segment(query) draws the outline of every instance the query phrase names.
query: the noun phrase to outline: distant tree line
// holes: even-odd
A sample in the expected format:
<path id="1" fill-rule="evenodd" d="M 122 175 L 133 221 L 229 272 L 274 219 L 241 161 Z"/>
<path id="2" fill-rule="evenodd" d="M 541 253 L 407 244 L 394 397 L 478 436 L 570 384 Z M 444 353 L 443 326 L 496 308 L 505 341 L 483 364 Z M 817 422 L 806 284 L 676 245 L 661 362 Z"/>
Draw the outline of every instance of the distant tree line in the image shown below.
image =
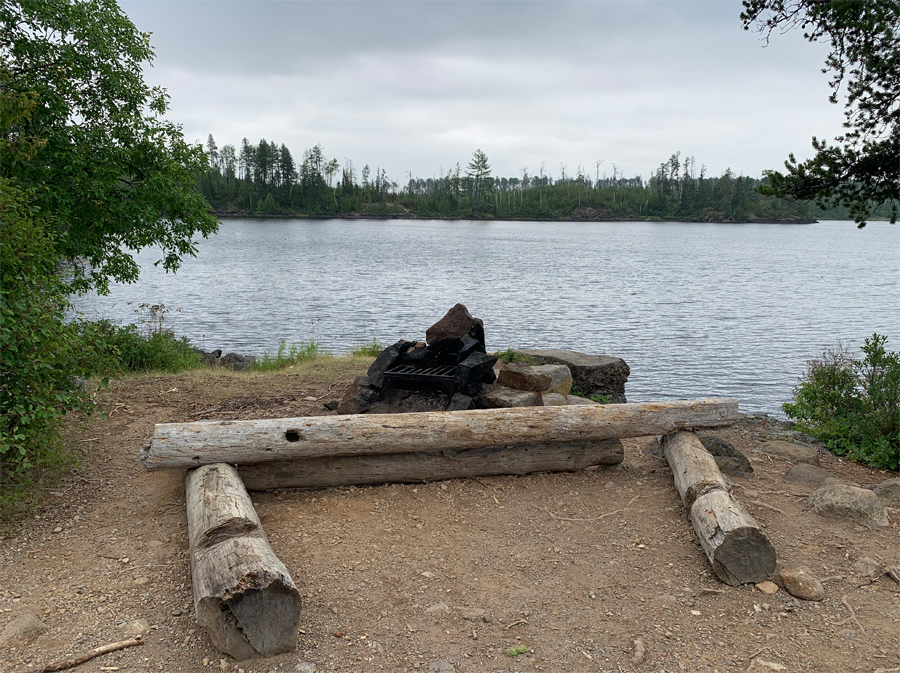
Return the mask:
<path id="1" fill-rule="evenodd" d="M 400 215 L 445 218 L 556 219 L 661 219 L 728 221 L 847 218 L 846 209 L 834 208 L 826 211 L 807 201 L 788 200 L 761 194 L 757 188 L 766 182 L 726 171 L 719 177 L 710 177 L 694 158 L 674 153 L 646 181 L 640 176 L 626 177 L 613 164 L 611 178 L 597 162 L 593 176 L 580 165 L 572 175 L 563 164 L 556 178 L 547 171 L 543 162 L 535 173 L 524 167 L 517 177 L 493 177 L 487 155 L 477 149 L 464 169 L 460 164 L 434 178 L 409 177 L 402 186 L 388 178 L 383 168 L 366 165 L 357 173 L 352 161 L 328 158 L 320 144 L 304 151 L 299 166 L 287 146 L 263 139 L 254 145 L 244 138 L 239 149 L 229 144 L 219 148 L 211 134 L 205 143 L 210 167 L 199 179 L 199 189 L 216 211 L 223 214 L 296 215 Z"/>

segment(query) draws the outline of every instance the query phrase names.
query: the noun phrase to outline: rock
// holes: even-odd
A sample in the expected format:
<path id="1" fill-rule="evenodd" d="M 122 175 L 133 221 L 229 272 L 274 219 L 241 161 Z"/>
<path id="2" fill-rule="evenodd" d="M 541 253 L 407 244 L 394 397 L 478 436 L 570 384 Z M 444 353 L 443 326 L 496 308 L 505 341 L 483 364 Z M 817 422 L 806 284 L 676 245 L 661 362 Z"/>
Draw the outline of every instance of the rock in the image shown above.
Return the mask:
<path id="1" fill-rule="evenodd" d="M 426 330 L 426 343 L 430 345 L 445 339 L 462 339 L 468 335 L 484 343 L 483 323 L 473 318 L 464 305 L 458 303 L 446 313 L 444 317 Z"/>
<path id="2" fill-rule="evenodd" d="M 474 407 L 474 399 L 470 396 L 458 392 L 453 395 L 450 401 L 447 411 L 453 411 L 468 410 Z"/>
<path id="3" fill-rule="evenodd" d="M 425 612 L 432 615 L 439 614 L 448 614 L 451 612 L 451 608 L 447 604 L 443 602 L 439 602 L 432 605 L 426 608 Z"/>
<path id="4" fill-rule="evenodd" d="M 769 455 L 796 463 L 806 463 L 819 466 L 819 454 L 813 449 L 808 447 L 779 440 L 771 440 L 762 444 L 758 450 Z"/>
<path id="5" fill-rule="evenodd" d="M 773 595 L 777 593 L 779 589 L 777 585 L 770 581 L 765 581 L 755 585 L 757 589 L 766 595 Z"/>
<path id="6" fill-rule="evenodd" d="M 236 371 L 240 371 L 246 369 L 256 361 L 255 356 L 245 356 L 235 353 L 229 353 L 218 359 L 218 364 L 224 367 L 230 368 Z"/>
<path id="7" fill-rule="evenodd" d="M 479 608 L 460 608 L 459 611 L 460 616 L 465 620 L 470 621 L 479 621 L 487 623 L 491 621 L 486 610 Z"/>
<path id="8" fill-rule="evenodd" d="M 138 576 L 133 581 L 134 586 L 142 586 L 146 585 L 150 583 L 150 579 L 145 576 Z"/>
<path id="9" fill-rule="evenodd" d="M 553 349 L 521 350 L 519 352 L 531 358 L 539 364 L 562 364 L 568 367 L 573 379 L 573 386 L 587 396 L 596 395 L 608 395 L 613 403 L 625 403 L 625 384 L 630 373 L 629 367 L 622 359 L 605 355 L 593 355 L 573 351 Z"/>
<path id="10" fill-rule="evenodd" d="M 859 574 L 865 577 L 876 577 L 881 575 L 883 571 L 881 563 L 874 559 L 868 556 L 863 556 L 854 563 L 852 567 Z"/>
<path id="11" fill-rule="evenodd" d="M 455 667 L 451 661 L 446 659 L 435 661 L 430 664 L 430 669 L 431 673 L 454 673 Z"/>
<path id="12" fill-rule="evenodd" d="M 39 637 L 47 628 L 35 614 L 28 612 L 18 617 L 5 626 L 0 634 L 0 649 L 5 649 L 15 645 L 26 645 L 31 643 Z"/>
<path id="13" fill-rule="evenodd" d="M 341 401 L 337 400 L 330 400 L 323 404 L 324 408 L 330 411 L 335 411 L 338 407 Z"/>
<path id="14" fill-rule="evenodd" d="M 874 492 L 850 485 L 833 483 L 823 485 L 810 496 L 808 503 L 811 509 L 822 516 L 866 522 L 872 525 L 880 527 L 889 525 L 887 514 L 883 506 Z"/>
<path id="15" fill-rule="evenodd" d="M 298 662 L 293 670 L 297 673 L 316 673 L 317 667 L 315 663 L 311 662 Z"/>
<path id="16" fill-rule="evenodd" d="M 727 442 L 716 436 L 710 435 L 700 437 L 701 442 L 706 449 L 715 459 L 720 470 L 729 476 L 746 477 L 754 471 L 750 462 L 743 454 Z"/>
<path id="17" fill-rule="evenodd" d="M 133 637 L 141 635 L 144 635 L 150 631 L 151 626 L 146 619 L 141 618 L 127 623 L 121 629 L 123 634 L 127 637 Z"/>
<path id="18" fill-rule="evenodd" d="M 808 568 L 801 566 L 784 568 L 781 572 L 781 581 L 787 591 L 792 595 L 803 600 L 816 601 L 820 601 L 824 599 L 825 595 L 825 590 L 823 585 L 813 574 Z"/>
<path id="19" fill-rule="evenodd" d="M 351 397 L 350 399 L 342 401 L 338 406 L 336 410 L 338 414 L 344 415 L 351 414 L 359 414 L 366 413 L 371 407 L 370 403 L 358 397 Z"/>
<path id="20" fill-rule="evenodd" d="M 648 455 L 652 455 L 660 458 L 664 458 L 664 452 L 661 445 L 660 437 L 654 437 L 644 446 L 643 453 Z"/>
<path id="21" fill-rule="evenodd" d="M 571 394 L 566 396 L 567 401 L 569 405 L 595 405 L 599 403 L 589 399 L 578 396 L 572 395 Z"/>
<path id="22" fill-rule="evenodd" d="M 550 365 L 540 365 L 532 367 L 532 371 L 539 375 L 545 374 L 550 376 L 551 381 L 549 387 L 541 392 L 556 393 L 566 396 L 571 392 L 573 381 L 571 373 L 568 367 L 563 365 L 548 364 Z"/>
<path id="23" fill-rule="evenodd" d="M 884 503 L 900 506 L 900 478 L 893 478 L 883 481 L 874 487 L 874 492 L 879 499 Z"/>
<path id="24" fill-rule="evenodd" d="M 502 387 L 484 395 L 480 398 L 482 405 L 486 408 L 504 408 L 538 406 L 543 406 L 541 393 L 536 391 L 523 391 Z"/>
<path id="25" fill-rule="evenodd" d="M 747 669 L 747 673 L 777 673 L 787 671 L 787 667 L 779 663 L 766 661 L 758 658 L 752 660 L 750 667 Z"/>
<path id="26" fill-rule="evenodd" d="M 553 392 L 541 392 L 543 406 L 565 406 L 569 405 L 567 398 L 561 394 Z"/>
<path id="27" fill-rule="evenodd" d="M 785 474 L 785 480 L 794 483 L 812 485 L 822 484 L 828 479 L 834 477 L 831 473 L 824 469 L 808 463 L 799 463 L 792 466 Z"/>
<path id="28" fill-rule="evenodd" d="M 457 367 L 455 375 L 455 381 L 458 391 L 468 395 L 476 395 L 480 394 L 483 382 L 491 383 L 494 379 L 493 367 L 497 362 L 497 357 L 476 350 L 465 358 Z"/>
<path id="29" fill-rule="evenodd" d="M 518 390 L 527 391 L 544 391 L 549 389 L 552 382 L 552 377 L 548 374 L 540 374 L 535 372 L 533 367 L 528 365 L 516 362 L 502 363 L 497 380 L 500 385 Z"/>
<path id="30" fill-rule="evenodd" d="M 384 383 L 384 371 L 390 367 L 399 357 L 417 344 L 413 342 L 401 340 L 386 348 L 377 356 L 375 360 L 369 368 L 367 374 L 369 380 L 368 385 L 377 388 L 382 388 Z"/>

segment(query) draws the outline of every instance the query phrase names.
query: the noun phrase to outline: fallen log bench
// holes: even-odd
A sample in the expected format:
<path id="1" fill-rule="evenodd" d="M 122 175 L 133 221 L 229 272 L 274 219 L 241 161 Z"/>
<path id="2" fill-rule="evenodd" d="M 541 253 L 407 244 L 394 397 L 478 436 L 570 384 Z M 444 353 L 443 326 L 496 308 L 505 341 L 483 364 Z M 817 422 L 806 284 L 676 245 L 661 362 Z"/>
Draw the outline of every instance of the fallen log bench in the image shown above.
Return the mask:
<path id="1" fill-rule="evenodd" d="M 367 457 L 416 453 L 442 454 L 444 458 L 458 458 L 461 452 L 486 449 L 490 447 L 579 446 L 583 449 L 591 445 L 629 437 L 668 434 L 681 429 L 715 427 L 732 424 L 737 412 L 737 400 L 726 398 L 631 404 L 509 408 L 447 412 L 427 412 L 400 414 L 328 416 L 238 421 L 205 421 L 156 425 L 152 441 L 141 453 L 141 462 L 149 470 L 194 468 L 204 464 L 225 463 L 243 466 L 265 463 L 354 456 Z M 497 461 L 499 467 L 508 466 L 509 461 Z M 621 462 L 621 457 L 613 452 L 614 462 Z"/>
<path id="2" fill-rule="evenodd" d="M 682 431 L 662 437 L 664 455 L 672 471 L 676 489 L 689 513 L 694 530 L 717 575 L 723 582 L 735 586 L 746 583 L 759 583 L 769 578 L 775 568 L 777 560 L 774 546 L 755 520 L 733 496 L 714 459 L 694 433 Z"/>
<path id="3" fill-rule="evenodd" d="M 268 657 L 295 649 L 299 625 L 300 595 L 288 571 L 272 550 L 255 510 L 238 474 L 233 467 L 222 463 L 207 465 L 187 472 L 185 484 L 194 605 L 198 622 L 204 627 L 217 648 L 238 660 L 259 656 Z"/>

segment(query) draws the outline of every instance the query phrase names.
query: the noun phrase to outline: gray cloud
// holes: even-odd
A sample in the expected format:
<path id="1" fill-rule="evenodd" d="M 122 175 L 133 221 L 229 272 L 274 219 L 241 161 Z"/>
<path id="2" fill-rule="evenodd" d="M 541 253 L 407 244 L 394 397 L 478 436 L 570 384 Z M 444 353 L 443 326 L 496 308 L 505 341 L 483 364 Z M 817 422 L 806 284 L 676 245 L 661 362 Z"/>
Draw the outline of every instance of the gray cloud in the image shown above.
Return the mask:
<path id="1" fill-rule="evenodd" d="M 187 138 L 202 140 L 211 132 L 220 144 L 265 138 L 285 143 L 296 154 L 318 142 L 329 155 L 385 168 L 400 183 L 408 170 L 422 178 L 467 161 L 476 147 L 486 151 L 497 175 L 515 175 L 523 165 L 536 173 L 542 161 L 555 176 L 563 163 L 572 174 L 580 163 L 593 174 L 595 161 L 644 177 L 676 149 L 693 155 L 716 175 L 727 167 L 751 176 L 779 165 L 790 151 L 806 157 L 811 135 L 830 137 L 840 132 L 841 109 L 827 103 L 823 45 L 808 45 L 798 33 L 777 36 L 765 50 L 756 35 L 740 30 L 738 1 L 452 2 L 178 2 L 124 1 L 122 7 L 142 31 L 151 31 L 157 57 L 146 78 L 169 89 L 172 99 L 171 117 L 183 124 Z"/>

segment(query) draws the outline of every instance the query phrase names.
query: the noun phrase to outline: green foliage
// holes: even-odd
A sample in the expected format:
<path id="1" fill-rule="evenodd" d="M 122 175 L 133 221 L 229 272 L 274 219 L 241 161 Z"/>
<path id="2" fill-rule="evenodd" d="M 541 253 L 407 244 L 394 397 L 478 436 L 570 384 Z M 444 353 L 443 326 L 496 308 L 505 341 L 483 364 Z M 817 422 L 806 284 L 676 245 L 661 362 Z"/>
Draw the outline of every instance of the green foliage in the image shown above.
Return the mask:
<path id="1" fill-rule="evenodd" d="M 95 323 L 80 323 L 85 332 L 85 341 L 93 344 L 93 348 L 103 356 L 93 373 L 98 374 L 114 375 L 120 372 L 137 373 L 154 371 L 176 373 L 202 366 L 202 356 L 185 337 L 178 338 L 170 329 L 153 330 L 142 334 L 135 325 L 118 326 L 105 320 Z"/>
<path id="2" fill-rule="evenodd" d="M 846 207 L 861 229 L 878 207 L 890 207 L 890 222 L 895 223 L 900 205 L 900 50 L 900 2 L 893 0 L 744 0 L 741 18 L 746 29 L 754 27 L 768 39 L 773 32 L 800 27 L 809 42 L 830 44 L 823 71 L 832 73 L 830 102 L 837 103 L 840 96 L 845 96 L 845 134 L 835 139 L 835 145 L 813 138 L 814 157 L 799 163 L 792 153 L 785 163 L 787 174 L 771 171 L 765 193 L 778 196 L 813 200 L 822 208 L 834 205 Z"/>
<path id="3" fill-rule="evenodd" d="M 507 363 L 518 362 L 529 365 L 535 365 L 536 363 L 534 359 L 527 355 L 519 352 L 510 347 L 503 351 L 499 351 L 491 354 L 503 362 Z"/>
<path id="4" fill-rule="evenodd" d="M 3 115 L 0 124 L 0 177 L 15 178 L 22 187 L 33 188 L 32 199 L 44 215 L 53 215 L 62 226 L 51 242 L 58 254 L 72 266 L 71 288 L 107 290 L 109 280 L 136 281 L 139 270 L 129 252 L 150 246 L 160 247 L 164 268 L 174 271 L 184 256 L 194 254 L 193 236 L 214 233 L 218 224 L 196 187 L 196 176 L 207 169 L 207 159 L 202 147 L 185 143 L 179 126 L 163 119 L 169 105 L 166 90 L 144 84 L 143 69 L 153 58 L 148 34 L 139 32 L 112 0 L 23 0 L 0 3 L 0 72 Z"/>
<path id="5" fill-rule="evenodd" d="M 364 344 L 358 346 L 351 351 L 351 357 L 376 357 L 386 348 L 378 342 L 376 338 L 369 344 Z"/>
<path id="6" fill-rule="evenodd" d="M 826 350 L 820 358 L 809 361 L 807 371 L 794 391 L 794 402 L 783 404 L 783 410 L 790 418 L 795 419 L 802 430 L 820 439 L 829 451 L 878 468 L 900 470 L 900 353 L 886 351 L 887 338 L 874 333 L 862 347 L 864 358 L 856 359 L 842 347 Z"/>
<path id="7" fill-rule="evenodd" d="M 313 340 L 296 345 L 287 345 L 285 340 L 282 340 L 275 355 L 264 352 L 262 356 L 250 366 L 250 371 L 273 371 L 287 368 L 295 364 L 316 359 L 323 356 L 323 352 L 321 351 L 317 342 Z"/>
<path id="8" fill-rule="evenodd" d="M 0 483 L 4 491 L 16 484 L 25 485 L 36 471 L 63 461 L 59 431 L 63 416 L 72 411 L 91 411 L 91 401 L 78 377 L 86 377 L 93 367 L 96 354 L 84 340 L 80 327 L 66 323 L 66 313 L 69 308 L 55 247 L 56 221 L 38 216 L 38 209 L 32 203 L 33 191 L 22 189 L 13 182 L 0 177 L 0 298 L 0 464 Z"/>
<path id="9" fill-rule="evenodd" d="M 595 394 L 597 395 L 592 395 L 587 399 L 589 399 L 600 404 L 611 404 L 612 399 L 609 395 Z"/>
<path id="10" fill-rule="evenodd" d="M 519 655 L 527 653 L 529 649 L 528 646 L 520 645 L 507 648 L 504 652 L 505 655 L 512 658 L 519 656 Z"/>

